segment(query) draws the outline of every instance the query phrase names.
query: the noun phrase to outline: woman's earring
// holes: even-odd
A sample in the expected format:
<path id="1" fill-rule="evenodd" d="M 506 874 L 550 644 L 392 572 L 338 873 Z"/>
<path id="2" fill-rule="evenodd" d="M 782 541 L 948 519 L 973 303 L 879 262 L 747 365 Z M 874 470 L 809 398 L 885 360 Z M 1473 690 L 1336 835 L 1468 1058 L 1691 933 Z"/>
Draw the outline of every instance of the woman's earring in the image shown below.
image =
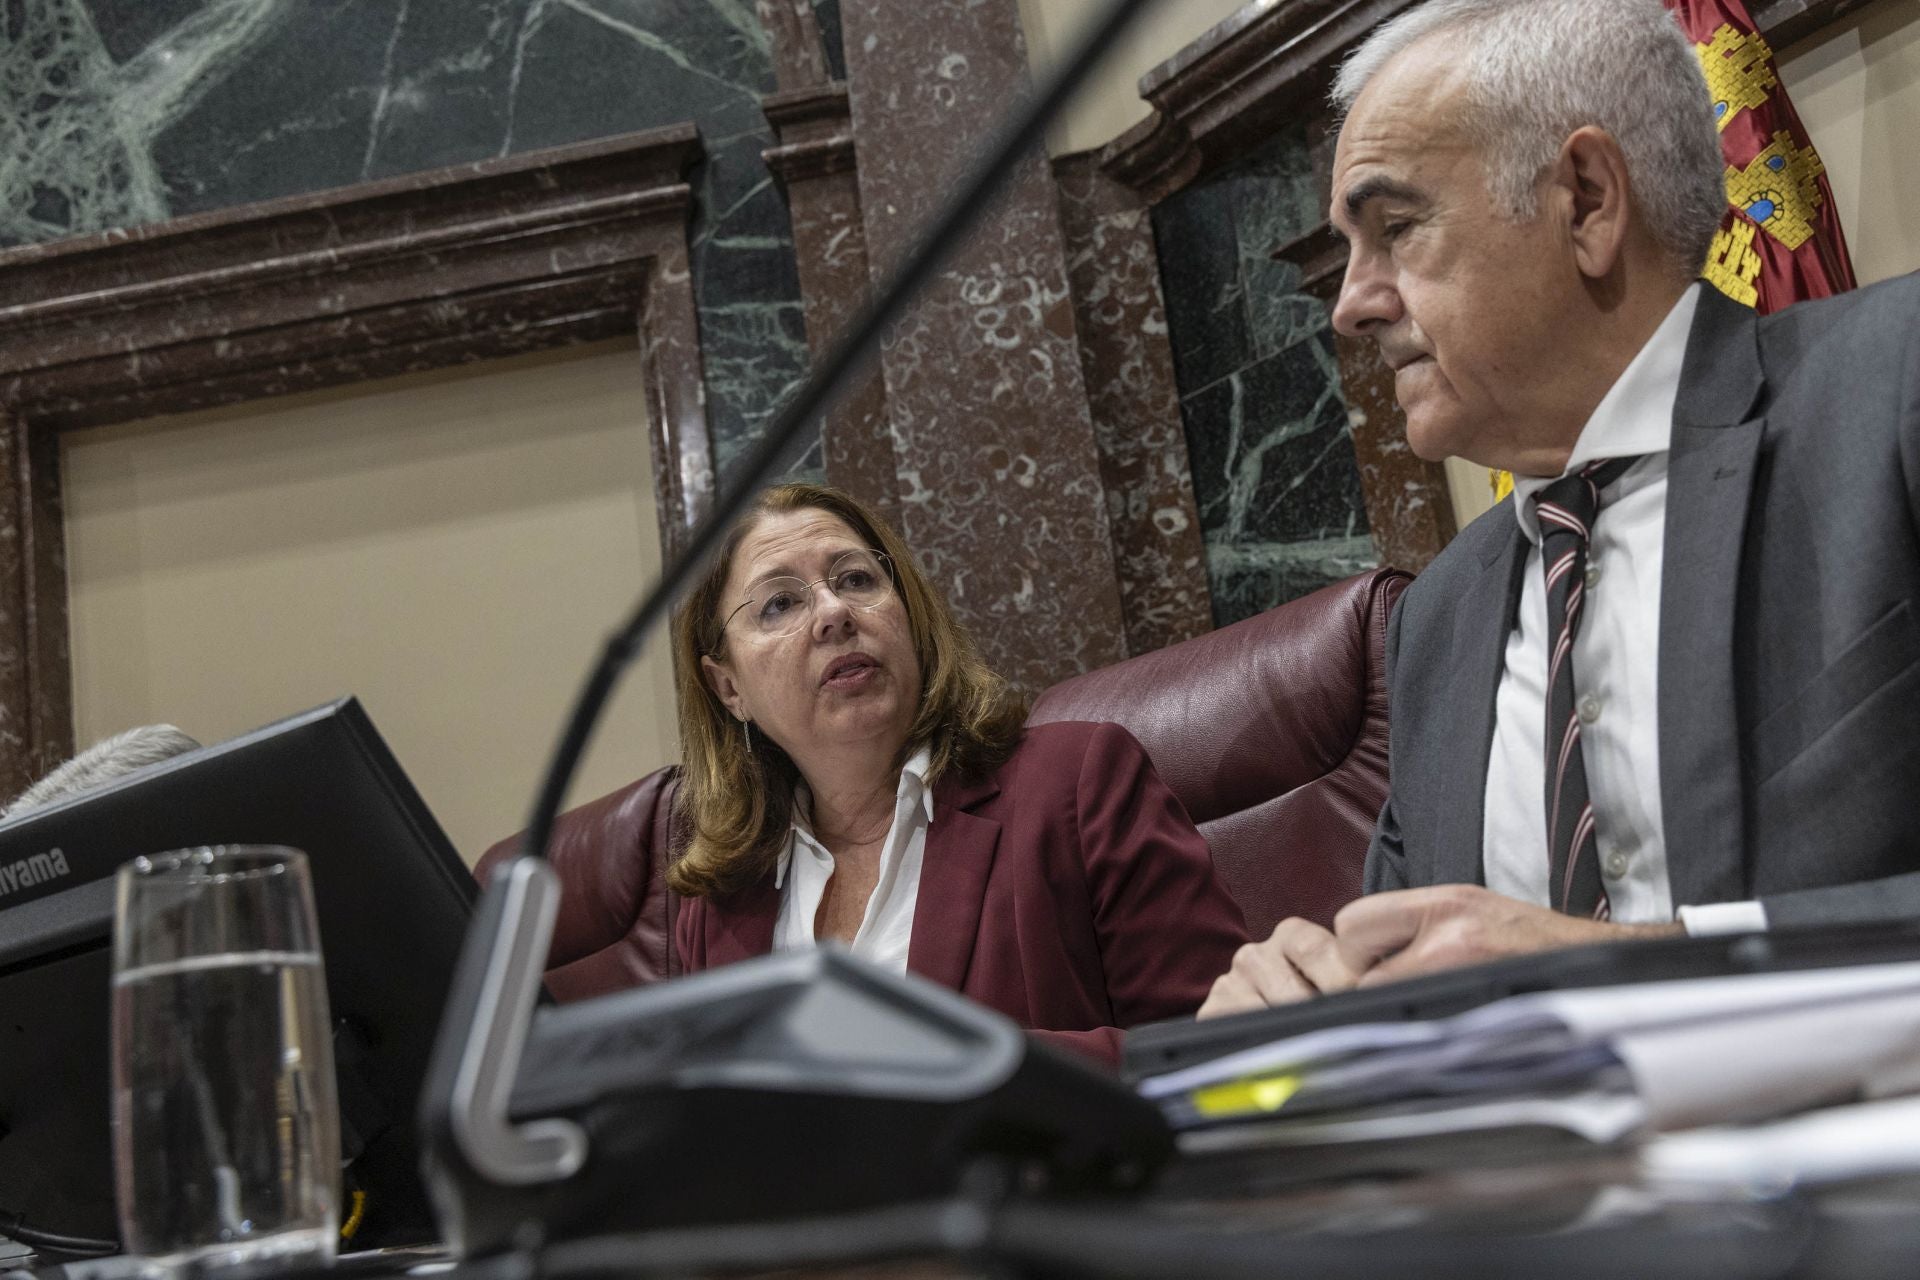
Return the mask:
<path id="1" fill-rule="evenodd" d="M 753 738 L 750 720 L 743 720 L 743 727 L 745 732 L 746 748 L 750 755 L 753 751 Z"/>

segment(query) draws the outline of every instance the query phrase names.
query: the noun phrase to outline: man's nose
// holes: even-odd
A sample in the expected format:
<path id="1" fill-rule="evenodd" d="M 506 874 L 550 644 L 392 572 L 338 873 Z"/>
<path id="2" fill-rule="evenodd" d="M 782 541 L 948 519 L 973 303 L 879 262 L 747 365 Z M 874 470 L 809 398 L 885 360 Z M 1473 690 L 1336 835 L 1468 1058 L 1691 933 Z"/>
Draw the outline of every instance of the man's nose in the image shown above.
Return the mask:
<path id="1" fill-rule="evenodd" d="M 1363 255 L 1356 251 L 1349 259 L 1341 290 L 1332 313 L 1332 323 L 1337 333 L 1354 338 L 1374 336 L 1378 330 L 1393 325 L 1403 316 L 1404 309 L 1390 275 L 1371 255 Z"/>

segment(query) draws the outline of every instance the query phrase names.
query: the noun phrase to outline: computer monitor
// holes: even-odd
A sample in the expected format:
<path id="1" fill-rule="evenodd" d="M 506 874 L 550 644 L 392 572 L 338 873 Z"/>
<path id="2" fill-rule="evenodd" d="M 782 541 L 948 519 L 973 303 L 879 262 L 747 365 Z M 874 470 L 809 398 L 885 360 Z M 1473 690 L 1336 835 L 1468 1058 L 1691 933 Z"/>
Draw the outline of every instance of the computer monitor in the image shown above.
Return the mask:
<path id="1" fill-rule="evenodd" d="M 302 848 L 309 856 L 328 981 L 349 1185 L 367 1192 L 366 1213 L 355 1246 L 420 1242 L 433 1237 L 432 1215 L 420 1182 L 415 1106 L 475 894 L 473 879 L 357 701 L 348 697 L 226 742 L 182 755 L 0 824 L 0 1206 L 37 1230 L 109 1239 L 116 1234 L 109 1120 L 109 981 L 114 872 L 132 856 L 207 844 L 272 843 Z"/>

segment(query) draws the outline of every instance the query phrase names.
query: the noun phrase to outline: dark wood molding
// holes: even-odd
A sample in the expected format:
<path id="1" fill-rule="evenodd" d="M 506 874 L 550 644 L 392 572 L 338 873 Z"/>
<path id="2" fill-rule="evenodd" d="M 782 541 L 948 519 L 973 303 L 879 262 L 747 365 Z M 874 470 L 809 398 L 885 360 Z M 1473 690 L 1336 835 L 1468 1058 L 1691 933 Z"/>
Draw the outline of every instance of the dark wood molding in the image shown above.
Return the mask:
<path id="1" fill-rule="evenodd" d="M 687 126 L 190 217 L 138 229 L 0 251 L 0 406 L 33 422 L 68 428 L 196 408 L 632 332 L 636 305 L 657 260 L 681 244 L 692 194 L 682 175 L 702 153 L 696 132 Z"/>
<path id="2" fill-rule="evenodd" d="M 1139 191 L 1149 202 L 1158 202 L 1213 168 L 1250 148 L 1279 128 L 1302 100 L 1322 96 L 1340 59 L 1375 26 L 1417 0 L 1283 0 L 1278 4 L 1256 0 L 1142 78 L 1139 91 L 1155 108 L 1154 115 L 1101 150 L 1101 165 L 1110 175 Z"/>
<path id="3" fill-rule="evenodd" d="M 1158 110 L 1097 152 L 1102 170 L 1140 195 L 1150 205 L 1179 192 L 1200 174 L 1204 155 L 1185 126 L 1174 115 Z"/>
<path id="4" fill-rule="evenodd" d="M 1414 0 L 1256 0 L 1143 77 L 1138 86 L 1155 113 L 1100 150 L 1104 170 L 1155 203 L 1243 153 L 1294 119 L 1301 102 L 1323 98 L 1341 59 L 1378 24 L 1417 4 Z M 1753 0 L 1749 7 L 1757 26 L 1777 51 L 1864 7 L 1872 0 Z"/>
<path id="5" fill-rule="evenodd" d="M 10 798 L 73 753 L 73 725 L 64 526 L 60 489 L 58 441 L 54 430 L 0 414 L 0 558 L 0 799 Z"/>
<path id="6" fill-rule="evenodd" d="M 193 216 L 140 228 L 0 251 L 0 434 L 8 454 L 0 494 L 0 586 L 0 780 L 33 776 L 71 749 L 71 696 L 57 432 L 629 335 L 637 337 L 645 369 L 662 542 L 675 549 L 711 499 L 713 464 L 686 226 L 693 195 L 685 174 L 704 154 L 695 126 L 683 125 Z"/>
<path id="7" fill-rule="evenodd" d="M 1749 0 L 1748 8 L 1757 28 L 1777 52 L 1866 7 L 1874 0 Z"/>
<path id="8" fill-rule="evenodd" d="M 823 37 L 810 0 L 756 0 L 756 15 L 771 41 L 776 84 L 784 92 L 827 83 L 832 77 Z"/>
<path id="9" fill-rule="evenodd" d="M 711 491 L 711 463 L 685 227 L 693 196 L 684 174 L 704 154 L 695 127 L 684 125 L 200 215 L 142 228 L 0 251 L 0 408 L 37 426 L 68 429 L 200 408 L 637 333 L 648 360 L 654 422 L 674 483 L 661 490 L 663 531 L 672 545 Z"/>
<path id="10" fill-rule="evenodd" d="M 767 95 L 760 100 L 763 114 L 773 128 L 779 144 L 762 152 L 763 160 L 783 185 L 852 171 L 857 163 L 847 88 L 844 82 L 833 82 L 804 89 Z"/>

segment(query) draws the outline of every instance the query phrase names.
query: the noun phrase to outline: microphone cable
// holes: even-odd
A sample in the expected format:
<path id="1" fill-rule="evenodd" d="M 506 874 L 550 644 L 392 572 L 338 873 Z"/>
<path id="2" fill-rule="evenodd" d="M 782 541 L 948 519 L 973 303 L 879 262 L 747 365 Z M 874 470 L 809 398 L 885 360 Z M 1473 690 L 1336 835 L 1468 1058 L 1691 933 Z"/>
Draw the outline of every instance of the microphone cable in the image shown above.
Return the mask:
<path id="1" fill-rule="evenodd" d="M 120 1241 L 69 1235 L 33 1227 L 26 1225 L 21 1214 L 0 1209 L 0 1236 L 37 1249 L 78 1257 L 98 1257 L 118 1254 L 121 1250 Z"/>

